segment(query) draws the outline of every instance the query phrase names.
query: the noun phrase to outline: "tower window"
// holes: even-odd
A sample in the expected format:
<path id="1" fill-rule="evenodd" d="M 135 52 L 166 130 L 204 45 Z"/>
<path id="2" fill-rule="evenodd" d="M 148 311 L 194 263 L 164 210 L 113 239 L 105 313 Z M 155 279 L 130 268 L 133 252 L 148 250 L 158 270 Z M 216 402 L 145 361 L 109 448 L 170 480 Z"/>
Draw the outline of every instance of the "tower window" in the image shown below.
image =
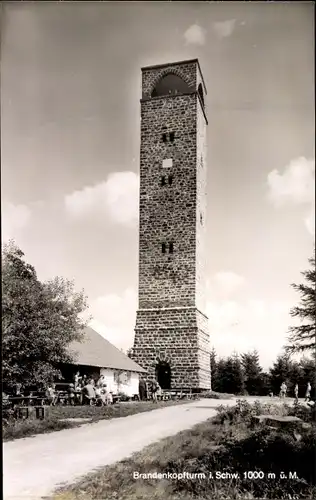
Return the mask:
<path id="1" fill-rule="evenodd" d="M 203 216 L 201 212 L 200 214 L 200 222 L 201 226 L 203 223 Z"/>
<path id="2" fill-rule="evenodd" d="M 168 177 L 168 184 L 171 185 L 172 185 L 173 177 L 174 176 L 170 175 Z"/>
<path id="3" fill-rule="evenodd" d="M 172 73 L 168 73 L 161 78 L 157 83 L 155 87 L 152 92 L 151 97 L 156 97 L 168 95 L 182 94 L 189 93 L 190 89 L 189 85 L 179 76 Z"/>
<path id="4" fill-rule="evenodd" d="M 161 186 L 167 185 L 166 184 L 166 180 L 165 176 L 162 176 L 160 182 Z"/>
<path id="5" fill-rule="evenodd" d="M 164 143 L 167 142 L 167 134 L 165 133 L 163 134 L 162 135 L 162 140 Z"/>
<path id="6" fill-rule="evenodd" d="M 171 168 L 173 164 L 173 160 L 171 159 L 164 159 L 162 163 L 162 167 L 165 168 Z"/>
<path id="7" fill-rule="evenodd" d="M 204 96 L 202 84 L 200 83 L 198 86 L 198 92 L 203 108 L 204 106 Z"/>
<path id="8" fill-rule="evenodd" d="M 164 243 L 162 243 L 162 253 L 166 253 L 166 244 Z"/>
<path id="9" fill-rule="evenodd" d="M 169 136 L 170 140 L 170 142 L 174 142 L 175 137 L 175 133 L 174 132 L 170 132 Z"/>
<path id="10" fill-rule="evenodd" d="M 173 253 L 174 247 L 173 248 L 173 243 L 169 243 L 169 253 Z"/>

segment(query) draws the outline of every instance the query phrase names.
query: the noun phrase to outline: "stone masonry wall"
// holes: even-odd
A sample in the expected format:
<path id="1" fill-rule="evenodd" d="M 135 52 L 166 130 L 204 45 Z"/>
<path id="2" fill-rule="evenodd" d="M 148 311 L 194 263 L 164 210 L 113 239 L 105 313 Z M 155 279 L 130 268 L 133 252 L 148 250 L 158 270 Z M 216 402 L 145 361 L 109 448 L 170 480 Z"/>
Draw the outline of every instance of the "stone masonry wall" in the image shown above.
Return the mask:
<path id="1" fill-rule="evenodd" d="M 206 122 L 197 92 L 197 85 L 203 81 L 197 62 L 191 61 L 162 67 L 144 68 L 142 76 L 140 176 L 140 223 L 139 246 L 139 309 L 137 313 L 133 358 L 148 371 L 150 376 L 154 376 L 156 363 L 160 359 L 167 359 L 171 367 L 173 387 L 210 388 L 210 354 L 207 318 L 198 309 L 203 312 L 205 292 L 205 223 L 206 203 L 205 194 L 206 172 L 205 150 Z M 153 89 L 161 77 L 171 71 L 181 77 L 188 83 L 190 91 L 185 94 L 150 98 Z M 172 166 L 166 167 L 162 162 L 167 159 L 172 159 Z M 169 254 L 169 243 L 173 243 L 173 252 Z M 166 244 L 166 253 L 162 252 L 162 244 Z M 174 140 L 170 141 L 170 133 L 174 133 Z M 163 142 L 163 133 L 168 138 Z"/>
<path id="2" fill-rule="evenodd" d="M 193 95 L 178 96 L 156 99 L 142 103 L 140 174 L 140 228 L 139 251 L 139 308 L 178 306 L 195 306 L 196 282 L 196 167 L 196 115 L 197 95 Z M 171 132 L 175 134 L 174 142 L 162 142 L 162 134 Z M 163 159 L 172 159 L 173 163 L 171 168 L 163 167 Z M 168 253 L 168 245 L 172 241 L 174 248 L 173 255 Z M 167 245 L 166 254 L 162 253 L 162 243 Z M 160 181 L 164 175 L 166 184 L 162 186 Z M 172 174 L 172 184 L 168 185 L 168 178 Z"/>
<path id="3" fill-rule="evenodd" d="M 154 377 L 156 364 L 161 360 L 166 360 L 170 363 L 172 378 L 172 387 L 181 387 L 210 389 L 210 381 L 209 338 L 207 328 L 207 318 L 195 308 L 171 308 L 168 309 L 138 310 L 137 315 L 133 353 L 133 359 L 147 370 L 150 378 Z"/>

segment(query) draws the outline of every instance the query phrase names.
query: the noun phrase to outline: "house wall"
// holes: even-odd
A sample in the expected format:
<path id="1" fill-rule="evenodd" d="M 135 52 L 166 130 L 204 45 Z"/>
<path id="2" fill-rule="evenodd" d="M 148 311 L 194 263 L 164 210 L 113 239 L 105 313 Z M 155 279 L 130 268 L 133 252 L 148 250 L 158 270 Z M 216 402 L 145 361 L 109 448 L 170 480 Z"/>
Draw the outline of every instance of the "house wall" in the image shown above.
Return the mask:
<path id="1" fill-rule="evenodd" d="M 139 392 L 139 374 L 132 372 L 123 372 L 116 370 L 112 369 L 102 368 L 100 371 L 101 375 L 104 375 L 107 385 L 108 390 L 114 394 L 117 394 L 118 392 L 122 392 L 131 397 Z"/>

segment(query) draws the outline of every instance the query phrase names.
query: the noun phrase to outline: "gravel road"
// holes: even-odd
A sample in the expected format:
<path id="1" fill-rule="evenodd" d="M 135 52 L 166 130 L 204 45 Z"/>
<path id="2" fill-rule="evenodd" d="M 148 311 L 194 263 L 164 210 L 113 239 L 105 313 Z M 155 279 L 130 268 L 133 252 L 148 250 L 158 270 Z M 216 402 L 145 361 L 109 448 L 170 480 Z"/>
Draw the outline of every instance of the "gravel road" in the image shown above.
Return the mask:
<path id="1" fill-rule="evenodd" d="M 109 465 L 125 458 L 154 442 L 183 430 L 187 429 L 215 415 L 217 406 L 222 404 L 233 405 L 236 400 L 211 400 L 204 399 L 199 401 L 177 406 L 168 407 L 126 417 L 109 420 L 105 420 L 92 424 L 85 424 L 80 427 L 3 443 L 3 490 L 5 500 L 34 500 L 50 494 L 61 484 L 74 482 L 79 478 L 99 467 Z"/>

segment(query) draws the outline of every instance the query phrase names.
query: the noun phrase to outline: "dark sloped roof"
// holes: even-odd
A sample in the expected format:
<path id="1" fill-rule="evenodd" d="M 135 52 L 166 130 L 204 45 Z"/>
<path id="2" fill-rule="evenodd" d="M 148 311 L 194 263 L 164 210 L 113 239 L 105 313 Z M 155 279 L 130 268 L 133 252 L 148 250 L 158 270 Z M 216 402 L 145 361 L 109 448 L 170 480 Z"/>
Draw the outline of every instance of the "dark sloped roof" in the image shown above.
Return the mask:
<path id="1" fill-rule="evenodd" d="M 69 351 L 73 354 L 75 359 L 74 363 L 78 365 L 94 366 L 102 368 L 109 368 L 137 372 L 145 372 L 145 370 L 98 333 L 90 327 L 85 327 L 84 332 L 84 340 L 81 342 L 72 342 L 69 347 Z"/>

